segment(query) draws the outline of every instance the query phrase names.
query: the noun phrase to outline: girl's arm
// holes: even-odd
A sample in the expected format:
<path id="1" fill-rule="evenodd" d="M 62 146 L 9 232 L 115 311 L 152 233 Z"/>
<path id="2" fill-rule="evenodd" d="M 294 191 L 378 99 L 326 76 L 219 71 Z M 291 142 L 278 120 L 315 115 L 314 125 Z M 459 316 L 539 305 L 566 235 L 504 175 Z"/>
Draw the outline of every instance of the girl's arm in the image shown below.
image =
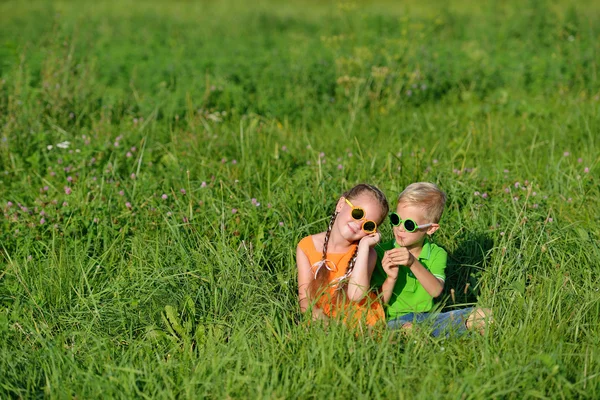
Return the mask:
<path id="1" fill-rule="evenodd" d="M 356 259 L 354 269 L 349 279 L 347 294 L 349 299 L 355 301 L 359 301 L 367 294 L 370 289 L 370 280 L 375 267 L 377 256 L 376 251 L 371 246 L 371 242 L 361 241 L 358 246 L 358 250 Z"/>
<path id="2" fill-rule="evenodd" d="M 310 282 L 314 279 L 311 266 L 307 256 L 305 254 L 298 245 L 296 253 L 296 258 L 298 273 L 298 292 L 300 309 L 303 313 L 308 309 L 309 305 L 308 288 Z"/>
<path id="3" fill-rule="evenodd" d="M 304 313 L 309 309 L 310 303 L 308 292 L 308 286 L 314 279 L 313 272 L 308 258 L 298 245 L 296 253 L 296 258 L 298 273 L 298 291 L 300 310 Z M 312 320 L 328 320 L 328 318 L 318 306 L 312 306 Z"/>

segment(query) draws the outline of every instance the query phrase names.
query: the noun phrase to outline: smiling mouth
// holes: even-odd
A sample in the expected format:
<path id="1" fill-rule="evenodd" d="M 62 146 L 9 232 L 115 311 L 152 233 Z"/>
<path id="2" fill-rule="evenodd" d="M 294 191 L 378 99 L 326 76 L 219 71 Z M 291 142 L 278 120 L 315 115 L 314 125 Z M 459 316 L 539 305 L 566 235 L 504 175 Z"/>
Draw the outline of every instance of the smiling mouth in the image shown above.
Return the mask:
<path id="1" fill-rule="evenodd" d="M 352 232 L 355 234 L 359 231 L 355 229 L 352 225 L 352 223 L 348 223 L 347 227 L 348 225 L 348 227 L 351 231 Z"/>

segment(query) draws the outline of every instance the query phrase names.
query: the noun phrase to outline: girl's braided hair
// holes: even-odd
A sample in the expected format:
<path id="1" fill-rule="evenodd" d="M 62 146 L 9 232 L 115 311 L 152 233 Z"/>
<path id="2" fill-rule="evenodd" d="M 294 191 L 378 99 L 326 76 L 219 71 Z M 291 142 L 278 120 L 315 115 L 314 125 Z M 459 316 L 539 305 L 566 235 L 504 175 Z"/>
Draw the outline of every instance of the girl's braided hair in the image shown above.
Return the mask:
<path id="1" fill-rule="evenodd" d="M 382 216 L 388 215 L 389 205 L 383 192 L 375 186 L 363 183 L 355 186 L 341 196 L 351 200 L 364 193 L 372 195 L 379 203 L 382 209 Z M 320 268 L 315 278 L 308 286 L 308 291 L 310 298 L 315 299 L 320 296 L 328 285 L 329 271 L 327 268 Z M 323 252 L 321 262 L 325 263 L 327 258 L 327 249 L 329 240 L 338 212 L 335 210 L 331 217 L 325 236 L 323 244 Z M 358 247 L 357 246 L 348 264 L 347 270 L 345 277 L 350 275 L 354 268 L 357 256 Z M 345 292 L 347 285 L 347 281 L 343 280 L 337 287 Z M 331 299 L 335 303 L 339 298 Z M 340 289 L 337 293 L 341 292 Z"/>

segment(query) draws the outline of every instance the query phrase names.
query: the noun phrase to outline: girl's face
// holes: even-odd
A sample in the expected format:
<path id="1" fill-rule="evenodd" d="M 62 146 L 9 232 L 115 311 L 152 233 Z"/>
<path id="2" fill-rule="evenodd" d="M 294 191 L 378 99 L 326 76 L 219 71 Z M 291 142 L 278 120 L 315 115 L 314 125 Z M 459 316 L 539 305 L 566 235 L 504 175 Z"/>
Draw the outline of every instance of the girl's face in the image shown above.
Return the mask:
<path id="1" fill-rule="evenodd" d="M 358 241 L 370 233 L 366 232 L 362 229 L 362 225 L 366 220 L 370 220 L 376 222 L 378 227 L 384 217 L 381 205 L 374 196 L 367 192 L 364 192 L 357 196 L 348 199 L 354 207 L 358 207 L 363 209 L 365 214 L 361 220 L 355 220 L 351 214 L 352 208 L 342 197 L 338 202 L 336 209 L 339 213 L 335 222 L 337 229 L 343 238 L 351 242 Z"/>
<path id="2" fill-rule="evenodd" d="M 393 228 L 394 235 L 397 243 L 408 248 L 422 246 L 425 238 L 429 234 L 433 234 L 438 229 L 439 225 L 435 223 L 430 227 L 418 229 L 413 232 L 407 232 L 404 228 L 403 223 Z M 403 203 L 399 203 L 397 207 L 396 212 L 401 220 L 412 219 L 418 225 L 423 225 L 434 222 L 427 219 L 425 212 L 422 208 L 415 205 L 411 205 Z"/>

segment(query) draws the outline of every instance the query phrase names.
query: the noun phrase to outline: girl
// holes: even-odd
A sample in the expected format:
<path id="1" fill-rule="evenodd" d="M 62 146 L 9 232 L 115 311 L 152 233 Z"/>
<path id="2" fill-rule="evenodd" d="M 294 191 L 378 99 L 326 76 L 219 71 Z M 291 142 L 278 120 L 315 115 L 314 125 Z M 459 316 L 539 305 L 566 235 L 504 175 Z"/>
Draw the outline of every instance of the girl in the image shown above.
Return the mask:
<path id="1" fill-rule="evenodd" d="M 385 318 L 382 305 L 378 302 L 376 294 L 370 291 L 370 279 L 378 256 L 373 248 L 380 240 L 380 235 L 377 231 L 377 227 L 387 215 L 389 208 L 385 195 L 376 187 L 366 184 L 359 184 L 341 196 L 338 201 L 334 212 L 329 223 L 327 231 L 305 237 L 298 244 L 296 257 L 298 272 L 298 284 L 300 308 L 304 312 L 312 308 L 312 320 L 321 319 L 326 321 L 330 318 L 341 317 L 343 321 L 353 326 L 361 320 L 372 326 Z"/>

